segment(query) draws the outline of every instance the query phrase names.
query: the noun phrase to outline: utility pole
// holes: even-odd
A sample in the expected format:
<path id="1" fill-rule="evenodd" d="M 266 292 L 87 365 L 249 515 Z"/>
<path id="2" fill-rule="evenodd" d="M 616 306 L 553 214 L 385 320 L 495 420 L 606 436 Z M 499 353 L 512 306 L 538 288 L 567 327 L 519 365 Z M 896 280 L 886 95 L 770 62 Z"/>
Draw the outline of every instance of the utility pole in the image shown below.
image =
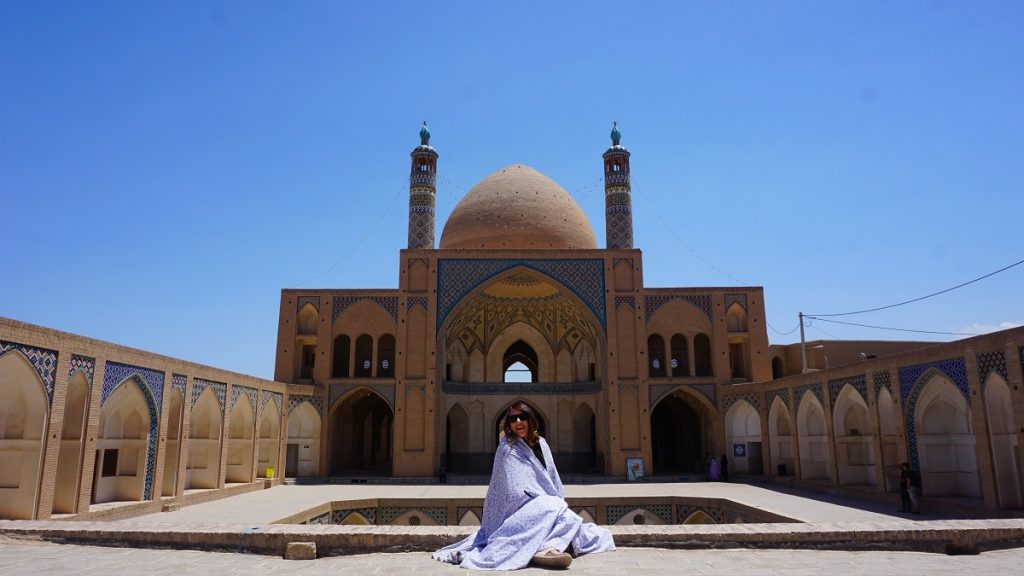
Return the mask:
<path id="1" fill-rule="evenodd" d="M 804 333 L 804 316 L 801 311 L 798 315 L 799 321 L 801 344 L 802 369 L 802 373 L 807 373 L 807 364 L 806 345 Z"/>

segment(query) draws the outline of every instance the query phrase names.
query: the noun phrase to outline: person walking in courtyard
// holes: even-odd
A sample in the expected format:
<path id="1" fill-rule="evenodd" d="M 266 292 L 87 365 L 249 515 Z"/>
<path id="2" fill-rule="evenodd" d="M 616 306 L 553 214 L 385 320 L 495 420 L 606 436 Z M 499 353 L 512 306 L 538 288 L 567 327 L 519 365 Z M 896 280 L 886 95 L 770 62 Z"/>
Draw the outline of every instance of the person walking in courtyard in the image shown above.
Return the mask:
<path id="1" fill-rule="evenodd" d="M 720 478 L 720 467 L 716 458 L 709 452 L 706 454 L 707 476 L 708 481 L 718 481 Z"/>
<path id="2" fill-rule="evenodd" d="M 901 463 L 901 474 L 900 478 L 901 486 L 901 495 L 906 492 L 908 504 L 904 503 L 904 512 L 910 512 L 913 514 L 920 514 L 921 478 L 920 474 L 910 466 L 908 462 Z"/>
<path id="3" fill-rule="evenodd" d="M 485 498 L 481 526 L 476 532 L 465 539 L 436 551 L 431 555 L 434 559 L 459 565 L 464 568 L 483 570 L 511 570 L 525 567 L 530 564 L 551 568 L 568 568 L 573 556 L 614 550 L 615 546 L 610 532 L 591 523 L 584 523 L 582 518 L 569 509 L 564 497 L 564 490 L 548 444 L 538 433 L 539 422 L 528 405 L 519 401 L 506 411 L 503 423 L 503 435 L 495 455 L 491 478 Z"/>

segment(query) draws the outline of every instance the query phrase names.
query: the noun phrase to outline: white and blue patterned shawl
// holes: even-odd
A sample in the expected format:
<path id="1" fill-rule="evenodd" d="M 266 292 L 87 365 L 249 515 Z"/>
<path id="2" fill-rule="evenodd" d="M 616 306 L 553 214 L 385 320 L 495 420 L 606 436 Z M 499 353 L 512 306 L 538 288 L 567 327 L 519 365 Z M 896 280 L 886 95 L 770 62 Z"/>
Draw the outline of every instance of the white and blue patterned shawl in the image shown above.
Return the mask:
<path id="1" fill-rule="evenodd" d="M 482 524 L 477 532 L 463 540 L 434 552 L 433 559 L 460 565 L 464 568 L 483 570 L 509 570 L 526 567 L 536 552 L 553 547 L 564 552 L 571 543 L 576 555 L 615 550 L 611 533 L 591 523 L 584 523 L 581 517 L 569 510 L 550 449 L 543 437 L 539 440 L 546 466 L 542 465 L 523 440 L 518 438 L 512 443 L 501 440 L 495 456 L 491 479 L 484 504 Z"/>

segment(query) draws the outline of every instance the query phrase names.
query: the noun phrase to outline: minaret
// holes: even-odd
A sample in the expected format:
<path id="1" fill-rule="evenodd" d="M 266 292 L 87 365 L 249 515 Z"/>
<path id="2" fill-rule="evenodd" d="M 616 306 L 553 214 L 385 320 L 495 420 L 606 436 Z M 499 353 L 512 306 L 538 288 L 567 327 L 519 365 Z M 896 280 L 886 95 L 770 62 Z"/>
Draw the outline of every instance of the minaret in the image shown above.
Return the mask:
<path id="1" fill-rule="evenodd" d="M 438 154 L 429 144 L 430 133 L 425 121 L 420 131 L 421 144 L 411 152 L 411 163 L 408 231 L 408 249 L 434 249 L 435 226 L 436 171 Z"/>
<path id="2" fill-rule="evenodd" d="M 621 134 L 615 122 L 611 132 L 612 146 L 603 154 L 604 164 L 606 204 L 606 249 L 633 248 L 633 231 L 631 201 L 631 191 L 629 162 L 630 152 L 620 144 Z"/>

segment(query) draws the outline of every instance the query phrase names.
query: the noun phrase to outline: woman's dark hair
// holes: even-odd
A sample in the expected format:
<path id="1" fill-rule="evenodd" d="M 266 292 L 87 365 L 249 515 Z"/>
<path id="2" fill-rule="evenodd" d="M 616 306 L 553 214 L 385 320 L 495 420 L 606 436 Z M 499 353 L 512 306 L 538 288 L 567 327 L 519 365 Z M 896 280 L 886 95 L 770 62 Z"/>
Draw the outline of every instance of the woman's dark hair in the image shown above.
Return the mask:
<path id="1" fill-rule="evenodd" d="M 526 404 L 522 402 L 518 402 L 511 405 L 506 411 L 503 419 L 502 428 L 505 435 L 505 441 L 510 444 L 514 442 L 518 437 L 512 430 L 508 420 L 509 412 L 513 409 L 517 409 L 527 416 L 528 428 L 527 436 L 525 441 L 531 448 L 537 444 L 539 437 L 539 422 L 532 409 Z"/>

